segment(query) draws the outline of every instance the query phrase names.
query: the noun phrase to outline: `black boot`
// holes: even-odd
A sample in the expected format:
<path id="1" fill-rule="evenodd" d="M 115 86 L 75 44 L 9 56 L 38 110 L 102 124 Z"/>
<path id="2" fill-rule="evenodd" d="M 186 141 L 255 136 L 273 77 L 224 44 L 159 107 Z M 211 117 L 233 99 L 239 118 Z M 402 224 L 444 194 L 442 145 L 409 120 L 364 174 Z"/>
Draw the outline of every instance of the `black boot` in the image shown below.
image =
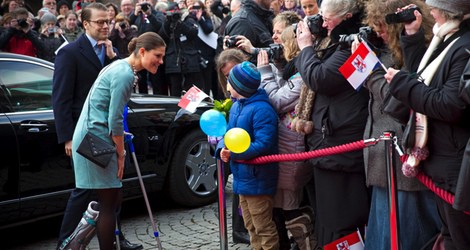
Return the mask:
<path id="1" fill-rule="evenodd" d="M 233 195 L 232 210 L 232 238 L 234 243 L 239 243 L 250 244 L 250 239 L 249 234 L 247 230 L 244 225 L 244 221 L 241 213 L 241 209 L 239 207 L 239 196 L 235 194 Z"/>
<path id="2" fill-rule="evenodd" d="M 291 243 L 289 239 L 287 230 L 285 224 L 285 217 L 282 209 L 280 208 L 274 208 L 273 211 L 273 221 L 275 222 L 279 238 L 279 242 L 280 250 L 290 250 L 291 248 Z"/>

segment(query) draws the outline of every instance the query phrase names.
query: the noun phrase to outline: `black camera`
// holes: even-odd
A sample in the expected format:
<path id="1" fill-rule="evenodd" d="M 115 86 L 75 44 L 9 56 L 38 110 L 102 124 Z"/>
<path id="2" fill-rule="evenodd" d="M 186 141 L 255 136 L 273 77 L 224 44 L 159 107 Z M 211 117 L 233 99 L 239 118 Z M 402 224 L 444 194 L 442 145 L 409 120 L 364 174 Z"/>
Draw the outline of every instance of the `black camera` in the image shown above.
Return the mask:
<path id="1" fill-rule="evenodd" d="M 28 28 L 29 26 L 28 21 L 27 23 L 27 19 L 23 18 L 21 19 L 20 19 L 17 21 L 19 26 L 19 27 L 24 28 Z"/>
<path id="2" fill-rule="evenodd" d="M 358 33 L 356 34 L 345 35 L 343 34 L 339 36 L 338 44 L 339 43 L 341 48 L 343 49 L 347 49 L 351 47 L 352 43 L 354 42 L 355 36 L 357 36 L 360 42 L 362 40 L 368 41 L 374 33 L 370 27 L 366 26 L 360 28 Z"/>
<path id="3" fill-rule="evenodd" d="M 404 11 L 392 13 L 385 16 L 385 20 L 387 24 L 404 23 L 409 23 L 415 20 L 416 18 L 414 14 L 414 11 L 417 10 L 421 12 L 419 8 L 415 6 L 408 9 L 402 10 Z"/>
<path id="4" fill-rule="evenodd" d="M 122 30 L 126 29 L 127 26 L 125 22 L 120 22 L 119 25 Z"/>
<path id="5" fill-rule="evenodd" d="M 309 16 L 306 19 L 306 23 L 308 27 L 311 34 L 318 38 L 319 37 L 326 37 L 327 35 L 327 29 L 323 28 L 323 19 L 321 15 L 319 14 L 315 14 L 317 15 Z M 294 25 L 294 33 L 297 33 L 297 23 L 292 25 Z"/>
<path id="6" fill-rule="evenodd" d="M 217 7 L 218 10 L 224 14 L 228 14 L 230 12 L 230 8 L 226 6 L 223 5 L 221 1 Z"/>
<path id="7" fill-rule="evenodd" d="M 142 3 L 141 5 L 141 9 L 145 12 L 147 12 L 151 6 L 149 3 Z"/>
<path id="8" fill-rule="evenodd" d="M 237 35 L 232 35 L 234 36 L 230 36 L 225 42 L 225 46 L 228 48 L 232 48 L 237 47 Z"/>
<path id="9" fill-rule="evenodd" d="M 270 44 L 269 47 L 265 48 L 255 48 L 252 54 L 255 56 L 259 53 L 260 50 L 264 50 L 267 52 L 269 59 L 271 62 L 278 61 L 283 58 L 283 47 L 281 44 L 277 44 L 273 43 L 274 44 Z"/>
<path id="10" fill-rule="evenodd" d="M 176 23 L 180 21 L 182 16 L 182 13 L 177 11 L 171 12 L 172 11 L 167 11 L 166 13 L 167 21 L 174 23 Z"/>

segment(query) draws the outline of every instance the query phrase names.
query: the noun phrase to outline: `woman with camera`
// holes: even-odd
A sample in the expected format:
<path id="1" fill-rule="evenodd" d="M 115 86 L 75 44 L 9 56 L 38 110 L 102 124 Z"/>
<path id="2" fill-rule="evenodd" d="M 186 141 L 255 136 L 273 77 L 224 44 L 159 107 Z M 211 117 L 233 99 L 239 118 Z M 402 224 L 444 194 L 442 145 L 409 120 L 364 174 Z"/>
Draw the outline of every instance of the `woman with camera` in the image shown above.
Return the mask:
<path id="1" fill-rule="evenodd" d="M 321 7 L 321 13 L 323 21 L 322 27 L 326 29 L 329 42 L 324 50 L 317 50 L 314 46 L 310 30 L 304 22 L 298 22 L 296 35 L 300 51 L 295 65 L 305 83 L 315 94 L 311 116 L 313 123 L 313 133 L 306 135 L 307 150 L 316 150 L 362 140 L 368 112 L 367 107 L 369 97 L 366 88 L 355 90 L 338 70 L 351 55 L 350 49 L 340 49 L 339 36 L 358 33 L 361 25 L 362 7 L 359 0 L 323 0 Z M 369 191 L 365 184 L 364 161 L 362 151 L 355 151 L 346 153 L 311 159 L 309 161 L 314 170 L 313 178 L 315 194 L 315 231 L 318 237 L 318 242 L 322 246 L 359 230 L 363 233 L 368 217 L 370 201 Z M 318 55 L 321 51 L 323 56 Z"/>
<path id="2" fill-rule="evenodd" d="M 300 100 L 305 101 L 305 90 L 303 97 L 301 94 L 304 84 L 300 75 L 295 67 L 296 56 L 300 52 L 295 39 L 294 26 L 288 24 L 279 37 L 284 48 L 283 53 L 287 63 L 281 72 L 274 65 L 269 63 L 269 57 L 267 52 L 263 50 L 259 52 L 257 60 L 258 66 L 262 79 L 261 86 L 267 91 L 271 103 L 279 115 L 279 154 L 291 154 L 305 151 L 304 132 L 299 133 L 293 129 L 294 121 L 301 112 L 296 107 L 301 106 Z M 287 230 L 291 233 L 297 245 L 300 250 L 310 250 L 317 249 L 317 241 L 314 235 L 314 215 L 311 207 L 301 208 L 303 200 L 303 189 L 312 177 L 313 169 L 308 163 L 299 161 L 279 162 L 279 176 L 277 190 L 274 199 L 274 210 L 273 215 L 277 228 L 280 241 L 281 249 L 290 249 L 290 242 L 287 234 Z M 295 12 L 282 12 L 276 18 L 285 14 Z M 296 14 L 297 18 L 297 22 L 302 19 Z"/>
<path id="3" fill-rule="evenodd" d="M 165 67 L 165 76 L 168 83 L 170 83 L 170 95 L 179 97 L 183 95 L 182 91 L 186 91 L 194 85 L 203 90 L 204 79 L 201 70 L 201 58 L 197 49 L 194 43 L 198 36 L 199 25 L 197 21 L 197 16 L 188 12 L 183 13 L 176 9 L 175 11 L 167 13 L 166 19 L 162 28 L 159 33 L 167 44 Z"/>
<path id="4" fill-rule="evenodd" d="M 122 58 L 129 56 L 129 53 L 127 47 L 132 38 L 137 37 L 138 35 L 137 31 L 129 25 L 129 18 L 124 15 L 125 14 L 119 13 L 115 19 L 115 23 L 109 38 L 114 46 L 118 50 L 119 54 Z"/>
<path id="5" fill-rule="evenodd" d="M 415 178 L 407 178 L 401 171 L 396 171 L 397 204 L 399 231 L 399 236 L 402 249 L 428 249 L 435 243 L 431 240 L 439 233 L 440 223 L 436 205 L 432 192 L 423 185 Z M 429 45 L 433 21 L 424 2 L 417 0 L 390 0 L 385 6 L 382 0 L 370 0 L 366 8 L 366 15 L 364 22 L 369 25 L 383 42 L 383 46 L 374 50 L 385 67 L 393 67 L 413 70 L 417 65 L 405 65 L 404 58 L 400 43 L 400 37 L 404 24 L 401 13 L 395 14 L 397 9 L 408 4 L 414 4 L 418 6 L 423 14 L 423 31 L 427 34 L 422 42 Z M 390 249 L 391 235 L 387 233 L 390 229 L 387 186 L 387 174 L 384 149 L 380 146 L 364 148 L 364 154 L 367 185 L 372 188 L 372 195 L 371 206 L 366 233 L 365 249 L 370 250 L 381 249 L 385 250 Z M 394 131 L 396 136 L 401 140 L 403 136 L 403 129 L 405 121 L 399 122 L 397 114 L 398 108 L 392 113 L 396 103 L 396 99 L 391 99 L 388 84 L 383 76 L 385 72 L 380 66 L 376 68 L 362 85 L 370 91 L 369 114 L 363 139 L 378 138 L 386 131 Z M 396 169 L 401 169 L 400 157 L 396 152 L 395 157 Z M 358 40 L 352 44 L 351 49 L 353 54 L 359 44 Z M 409 117 L 409 110 L 405 106 L 404 110 L 404 117 Z M 392 18 L 397 21 L 390 22 Z"/>
<path id="6" fill-rule="evenodd" d="M 415 173 L 421 171 L 432 179 L 433 184 L 452 195 L 456 194 L 463 156 L 467 142 L 470 137 L 470 107 L 459 96 L 459 87 L 461 76 L 470 57 L 468 50 L 470 50 L 470 2 L 466 0 L 441 1 L 437 0 L 426 0 L 426 4 L 431 8 L 430 12 L 436 22 L 432 31 L 434 35 L 428 47 L 423 41 L 425 36 L 422 26 L 423 22 L 422 14 L 417 10 L 413 11 L 415 20 L 405 24 L 400 39 L 406 64 L 410 65 L 415 62 L 419 62 L 417 69 L 410 69 L 410 72 L 389 68 L 384 76 L 389 83 L 390 91 L 393 96 L 413 110 L 413 116 L 411 120 L 417 127 L 425 129 L 415 131 L 415 143 L 409 146 L 413 149 L 407 158 L 412 159 L 420 156 L 416 148 L 427 149 L 428 153 L 427 157 L 420 157 L 418 166 L 407 160 L 404 166 L 407 173 Z M 462 211 L 455 208 L 450 204 L 436 195 L 435 198 L 442 223 L 441 233 L 445 249 L 469 249 L 470 243 L 470 216 Z M 405 6 L 399 11 L 405 11 L 412 6 Z"/>
<path id="7" fill-rule="evenodd" d="M 56 16 L 50 13 L 46 13 L 41 17 L 40 38 L 43 45 L 43 49 L 38 50 L 38 57 L 51 62 L 55 62 L 56 51 L 65 41 L 62 35 L 63 30 L 56 26 L 57 20 Z"/>
<path id="8" fill-rule="evenodd" d="M 194 42 L 194 44 L 198 50 L 200 57 L 199 62 L 204 81 L 202 90 L 209 95 L 211 90 L 216 90 L 211 94 L 215 99 L 219 99 L 223 98 L 222 92 L 217 91 L 217 88 L 214 88 L 213 83 L 217 87 L 216 81 L 215 62 L 215 58 L 217 39 L 217 35 L 213 32 L 214 30 L 211 15 L 207 12 L 205 4 L 201 1 L 195 1 L 190 8 L 190 14 L 195 16 L 199 26 L 198 35 Z"/>

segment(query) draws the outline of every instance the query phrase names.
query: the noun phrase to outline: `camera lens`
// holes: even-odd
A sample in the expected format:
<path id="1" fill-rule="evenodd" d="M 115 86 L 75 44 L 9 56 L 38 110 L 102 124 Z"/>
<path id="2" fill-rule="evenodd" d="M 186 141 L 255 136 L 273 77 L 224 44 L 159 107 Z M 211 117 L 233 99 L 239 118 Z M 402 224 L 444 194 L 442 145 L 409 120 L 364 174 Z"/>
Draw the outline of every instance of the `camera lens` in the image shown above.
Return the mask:
<path id="1" fill-rule="evenodd" d="M 29 25 L 26 19 L 22 18 L 24 19 L 19 19 L 18 21 L 18 25 L 22 28 L 27 28 Z"/>
<path id="2" fill-rule="evenodd" d="M 125 29 L 126 27 L 126 23 L 124 22 L 120 22 L 119 26 L 120 26 L 121 29 Z"/>
<path id="3" fill-rule="evenodd" d="M 149 8 L 149 4 L 148 3 L 144 3 L 142 4 L 141 5 L 141 9 L 146 12 Z"/>

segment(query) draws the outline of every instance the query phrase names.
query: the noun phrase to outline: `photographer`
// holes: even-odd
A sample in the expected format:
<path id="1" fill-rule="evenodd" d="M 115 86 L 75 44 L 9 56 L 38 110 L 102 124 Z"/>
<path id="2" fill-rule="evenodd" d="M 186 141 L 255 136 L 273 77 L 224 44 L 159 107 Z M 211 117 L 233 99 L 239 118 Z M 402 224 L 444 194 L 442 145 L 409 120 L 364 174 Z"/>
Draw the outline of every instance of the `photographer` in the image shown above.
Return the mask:
<path id="1" fill-rule="evenodd" d="M 278 113 L 279 119 L 278 127 L 279 131 L 279 154 L 288 154 L 305 152 L 304 136 L 310 132 L 306 129 L 308 124 L 304 123 L 300 132 L 294 129 L 294 120 L 298 119 L 303 111 L 296 109 L 302 105 L 301 101 L 312 107 L 313 95 L 309 97 L 309 101 L 305 100 L 307 95 L 306 88 L 300 75 L 295 67 L 296 57 L 300 50 L 295 39 L 295 27 L 292 22 L 298 23 L 302 18 L 294 12 L 282 12 L 273 21 L 275 30 L 281 26 L 280 35 L 274 39 L 280 41 L 283 46 L 283 57 L 288 61 L 281 71 L 271 63 L 268 54 L 265 50 L 260 50 L 257 57 L 258 68 L 261 74 L 261 85 L 268 94 L 270 102 Z M 310 207 L 300 208 L 303 201 L 303 189 L 312 177 L 313 169 L 307 162 L 289 162 L 279 162 L 279 176 L 276 193 L 274 199 L 274 206 L 273 217 L 277 227 L 281 249 L 290 249 L 290 241 L 288 237 L 287 230 L 291 233 L 299 249 L 304 250 L 317 249 L 317 241 L 314 235 L 314 216 Z M 287 13 L 292 13 L 296 18 L 286 18 Z"/>
<path id="2" fill-rule="evenodd" d="M 409 161 L 405 161 L 406 170 L 415 172 L 420 170 L 432 179 L 433 184 L 452 195 L 457 194 L 456 188 L 459 177 L 466 144 L 470 137 L 470 107 L 460 98 L 458 90 L 461 77 L 470 56 L 467 52 L 470 48 L 470 4 L 468 0 L 441 1 L 437 0 L 426 0 L 426 4 L 431 8 L 430 12 L 436 22 L 432 30 L 434 35 L 428 47 L 424 42 L 423 15 L 417 10 L 412 11 L 416 19 L 405 24 L 400 39 L 407 66 L 420 59 L 418 68 L 407 71 L 389 68 L 384 76 L 388 82 L 391 94 L 397 99 L 413 110 L 415 118 L 409 120 L 424 129 L 415 132 L 415 143 L 410 147 L 415 148 L 428 149 L 429 155 L 423 159 L 418 159 L 418 166 Z M 439 197 L 435 194 L 435 198 L 442 223 L 441 233 L 445 249 L 468 249 L 470 245 L 470 216 Z M 399 11 L 406 11 L 413 5 L 404 6 Z M 413 159 L 417 153 L 411 152 L 407 159 Z M 469 194 L 464 190 L 465 195 Z"/>
<path id="3" fill-rule="evenodd" d="M 115 21 L 114 27 L 110 34 L 109 38 L 118 51 L 120 56 L 123 58 L 129 56 L 128 45 L 132 38 L 137 37 L 138 35 L 137 31 L 129 25 L 129 18 L 121 13 L 116 16 Z"/>
<path id="4" fill-rule="evenodd" d="M 196 15 L 187 12 L 183 13 L 178 10 L 174 10 L 173 12 L 168 11 L 164 25 L 160 32 L 159 32 L 167 44 L 165 62 L 166 81 L 170 83 L 170 95 L 180 97 L 183 90 L 187 90 L 193 85 L 195 85 L 202 90 L 204 81 L 200 66 L 200 56 L 194 42 L 198 37 L 198 31 L 199 27 Z"/>
<path id="5" fill-rule="evenodd" d="M 321 13 L 323 21 L 323 27 L 327 29 L 327 35 L 326 39 L 330 39 L 329 45 L 322 50 L 314 48 L 310 30 L 304 22 L 299 22 L 297 26 L 297 42 L 301 51 L 296 61 L 295 65 L 307 86 L 316 93 L 311 118 L 313 122 L 314 131 L 306 136 L 306 147 L 308 151 L 331 147 L 362 140 L 368 112 L 367 108 L 369 96 L 365 87 L 355 90 L 338 70 L 351 55 L 350 49 L 338 49 L 339 34 L 348 35 L 358 33 L 361 25 L 362 6 L 355 0 L 322 0 Z M 370 204 L 369 191 L 365 184 L 364 162 L 362 150 L 308 160 L 314 169 L 313 179 L 314 185 L 316 222 L 315 231 L 318 237 L 319 244 L 323 246 L 346 235 L 353 233 L 359 228 L 362 234 L 367 222 Z M 319 56 L 320 51 L 324 56 Z"/>
<path id="6" fill-rule="evenodd" d="M 43 49 L 38 50 L 38 57 L 47 61 L 54 62 L 56 56 L 55 52 L 66 40 L 62 37 L 63 30 L 56 26 L 57 18 L 53 14 L 49 13 L 45 13 L 41 18 L 41 24 L 40 31 L 41 31 L 39 39 L 41 40 L 43 45 Z"/>
<path id="7" fill-rule="evenodd" d="M 430 240 L 438 234 L 441 225 L 436 204 L 433 197 L 433 193 L 420 183 L 419 179 L 407 177 L 399 170 L 396 173 L 397 200 L 398 222 L 400 226 L 399 239 L 407 239 L 400 242 L 402 249 L 428 249 L 435 243 Z M 365 21 L 384 42 L 384 46 L 375 51 L 379 57 L 380 61 L 387 67 L 406 68 L 414 68 L 414 65 L 405 65 L 404 56 L 401 49 L 400 40 L 405 21 L 402 19 L 404 12 L 394 14 L 398 8 L 412 3 L 418 5 L 423 15 L 423 31 L 429 34 L 422 42 L 429 45 L 433 21 L 423 1 L 415 0 L 392 0 L 385 6 L 381 0 L 370 0 L 366 8 L 366 16 Z M 384 249 L 390 249 L 390 234 L 386 233 L 390 227 L 387 187 L 387 173 L 384 160 L 386 156 L 382 147 L 366 147 L 364 151 L 366 176 L 366 183 L 372 190 L 372 198 L 368 223 L 366 231 L 367 239 L 365 243 L 365 250 Z M 392 103 L 388 84 L 384 77 L 385 70 L 378 66 L 365 81 L 362 86 L 370 91 L 369 114 L 363 139 L 376 138 L 382 135 L 384 131 L 394 131 L 397 138 L 403 138 L 403 124 L 393 117 L 389 112 Z M 400 169 L 400 156 L 395 154 L 395 160 L 398 169 Z M 353 53 L 359 44 L 356 40 L 351 47 Z M 404 107 L 404 116 L 409 117 L 410 110 Z M 396 21 L 390 22 L 390 17 L 394 17 Z M 421 233 L 411 238 L 417 231 Z"/>
<path id="8" fill-rule="evenodd" d="M 139 35 L 150 31 L 158 33 L 162 26 L 165 20 L 165 17 L 163 13 L 155 10 L 153 6 L 153 0 L 140 0 L 135 6 L 134 12 L 129 16 L 130 22 L 129 20 L 130 25 L 134 25 L 137 26 Z"/>
<path id="9" fill-rule="evenodd" d="M 204 81 L 202 90 L 207 94 L 210 95 L 210 91 L 214 88 L 213 84 L 217 86 L 216 82 L 215 61 L 215 53 L 216 51 L 214 46 L 217 42 L 217 37 L 213 31 L 213 25 L 212 20 L 209 14 L 206 10 L 206 7 L 202 1 L 195 1 L 190 8 L 190 13 L 196 17 L 199 27 L 198 33 L 198 37 L 194 41 L 194 46 L 198 49 L 200 56 L 200 66 Z M 215 90 L 212 94 L 215 99 L 223 98 L 223 95 L 219 95 L 216 87 Z"/>
<path id="10" fill-rule="evenodd" d="M 42 43 L 39 39 L 39 35 L 36 31 L 32 30 L 32 24 L 33 20 L 29 16 L 29 12 L 24 8 L 17 8 L 12 12 L 13 18 L 10 23 L 10 27 L 5 31 L 0 34 L 0 50 L 7 52 L 31 56 L 36 57 L 39 50 L 43 49 Z M 22 44 L 22 46 L 18 46 L 18 44 Z"/>
<path id="11" fill-rule="evenodd" d="M 267 47 L 273 43 L 272 37 L 272 22 L 274 15 L 272 11 L 270 11 L 270 1 L 255 0 L 251 1 L 243 1 L 241 8 L 232 17 L 225 28 L 224 33 L 224 43 L 230 36 L 241 35 L 245 36 L 249 40 L 250 40 L 254 47 L 260 48 Z"/>
<path id="12" fill-rule="evenodd" d="M 129 22 L 130 26 L 137 26 L 137 34 L 140 35 L 146 32 L 152 32 L 159 33 L 165 21 L 165 17 L 163 12 L 158 11 L 154 9 L 153 0 L 139 0 L 136 4 L 134 10 L 129 17 Z M 144 70 L 138 73 L 139 78 L 138 83 L 138 93 L 149 93 L 150 88 L 154 93 L 163 94 L 167 94 L 167 91 L 160 91 L 160 89 L 165 89 L 158 85 L 164 84 L 165 80 L 164 76 L 165 74 L 163 64 L 156 74 L 152 74 Z"/>

